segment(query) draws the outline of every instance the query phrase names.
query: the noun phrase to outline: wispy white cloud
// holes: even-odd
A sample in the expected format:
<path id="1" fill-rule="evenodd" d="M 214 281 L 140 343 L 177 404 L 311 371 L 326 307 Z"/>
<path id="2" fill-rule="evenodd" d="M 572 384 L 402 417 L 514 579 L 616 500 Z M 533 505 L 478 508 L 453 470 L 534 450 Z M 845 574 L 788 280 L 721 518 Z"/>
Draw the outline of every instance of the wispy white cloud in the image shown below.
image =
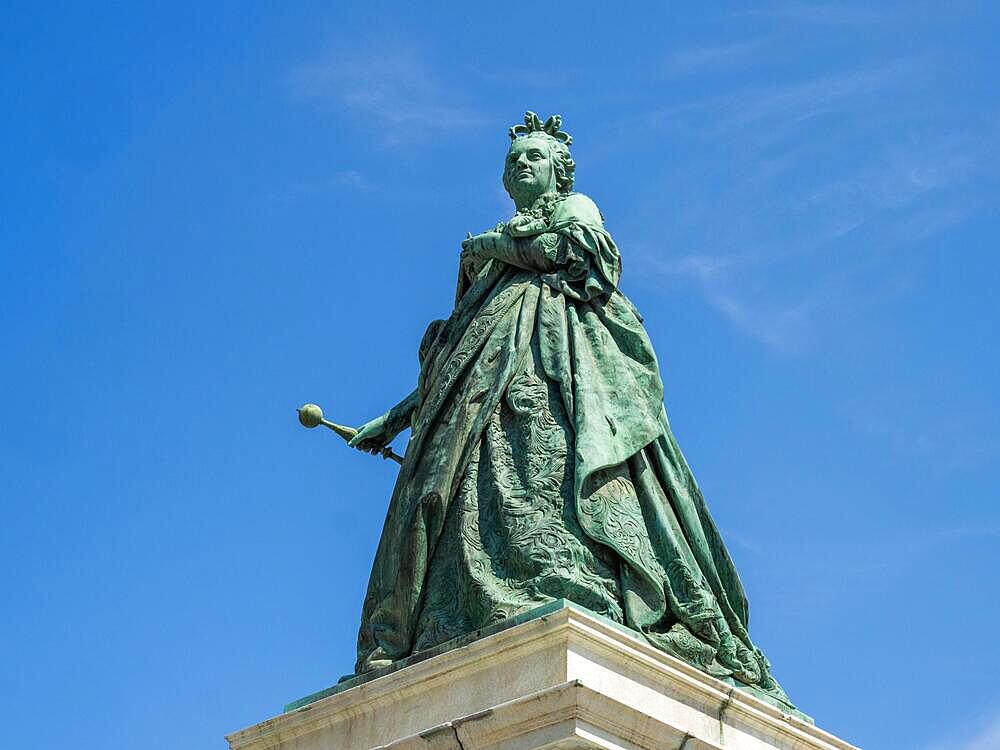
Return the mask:
<path id="1" fill-rule="evenodd" d="M 807 540 L 787 540 L 782 543 L 783 553 L 776 554 L 773 540 L 764 535 L 759 539 L 749 539 L 750 546 L 763 546 L 767 553 L 750 559 L 771 582 L 771 586 L 755 598 L 759 606 L 768 607 L 768 601 L 782 598 L 796 600 L 798 611 L 811 617 L 826 618 L 857 602 L 858 591 L 874 587 L 893 597 L 898 580 L 927 565 L 940 564 L 941 559 L 949 559 L 956 547 L 988 549 L 1000 539 L 1000 526 L 987 524 L 980 526 L 931 526 L 895 531 L 879 528 L 876 533 L 868 534 L 858 525 L 847 535 L 837 534 L 811 537 Z M 980 735 L 962 741 L 953 737 L 949 742 L 933 744 L 926 750 L 986 750 L 995 750 L 998 746 L 973 744 L 992 736 L 985 727 Z M 786 554 L 794 554 L 800 563 L 793 568 L 787 566 Z M 924 607 L 932 603 L 934 595 L 929 593 Z M 808 550 L 790 551 L 801 545 L 808 545 Z M 729 530 L 724 530 L 724 538 L 730 539 Z M 737 546 L 749 548 L 733 539 Z"/>
<path id="2" fill-rule="evenodd" d="M 685 248 L 678 258 L 641 257 L 637 260 L 658 278 L 695 281 L 708 304 L 737 328 L 776 351 L 797 352 L 809 347 L 822 325 L 842 325 L 869 304 L 908 291 L 911 272 L 893 256 L 956 225 L 984 206 L 986 199 L 973 186 L 996 166 L 997 138 L 987 126 L 939 131 L 919 129 L 919 112 L 909 115 L 907 95 L 919 89 L 926 64 L 901 58 L 893 62 L 759 88 L 746 88 L 652 112 L 647 126 L 731 154 L 725 174 L 672 174 L 672 182 L 694 186 L 671 219 L 675 247 Z M 831 153 L 845 154 L 836 162 Z"/>
<path id="3" fill-rule="evenodd" d="M 756 556 L 765 555 L 767 550 L 767 544 L 761 540 L 753 538 L 735 530 L 731 527 L 727 527 L 722 529 L 723 538 L 729 543 L 741 548 Z"/>
<path id="4" fill-rule="evenodd" d="M 808 23 L 828 25 L 866 25 L 886 20 L 894 15 L 891 10 L 867 4 L 821 3 L 790 2 L 782 0 L 754 8 L 737 11 L 732 14 L 737 17 L 758 16 L 800 23 Z"/>
<path id="5" fill-rule="evenodd" d="M 689 277 L 705 283 L 712 283 L 718 280 L 720 276 L 736 268 L 756 264 L 759 260 L 759 256 L 750 253 L 712 256 L 708 255 L 689 255 L 674 259 L 661 260 L 657 259 L 649 259 L 659 272 L 665 275 Z"/>
<path id="6" fill-rule="evenodd" d="M 977 166 L 975 156 L 979 148 L 952 135 L 926 144 L 906 146 L 891 145 L 876 163 L 864 165 L 850 176 L 820 185 L 802 200 L 803 206 L 824 207 L 851 205 L 864 209 L 884 210 L 903 207 L 931 192 L 949 189 L 965 181 L 975 173 Z"/>
<path id="7" fill-rule="evenodd" d="M 930 526 L 888 533 L 883 528 L 877 536 L 854 535 L 849 541 L 839 537 L 826 540 L 813 539 L 808 542 L 812 551 L 809 562 L 795 572 L 795 576 L 804 581 L 810 580 L 821 571 L 844 577 L 842 594 L 850 591 L 853 583 L 850 579 L 864 577 L 873 572 L 884 572 L 886 583 L 891 574 L 912 570 L 919 560 L 937 558 L 946 550 L 959 543 L 969 546 L 994 544 L 1000 536 L 1000 526 L 992 523 L 979 526 Z M 953 750 L 954 745 L 948 745 L 949 750 Z"/>
<path id="8" fill-rule="evenodd" d="M 970 411 L 968 407 L 959 407 L 953 393 L 904 391 L 897 385 L 892 390 L 862 399 L 855 399 L 842 405 L 841 410 L 848 424 L 857 432 L 877 439 L 887 446 L 890 452 L 903 457 L 923 460 L 931 473 L 967 468 L 995 460 L 1000 456 L 1000 444 L 997 440 L 990 416 L 986 410 Z"/>
<path id="9" fill-rule="evenodd" d="M 374 190 L 376 186 L 374 182 L 366 175 L 356 170 L 342 170 L 335 173 L 331 179 L 331 185 L 342 188 L 364 192 L 370 192 Z"/>
<path id="10" fill-rule="evenodd" d="M 847 2 L 801 2 L 794 0 L 772 0 L 762 3 L 754 8 L 741 9 L 730 13 L 733 18 L 761 18 L 785 23 L 798 29 L 805 25 L 824 27 L 865 27 L 869 30 L 880 28 L 890 30 L 911 23 L 934 23 L 943 17 L 960 17 L 964 13 L 982 4 L 975 0 L 952 0 L 946 4 L 933 0 L 909 0 L 895 3 Z"/>
<path id="11" fill-rule="evenodd" d="M 329 178 L 291 183 L 269 194 L 269 200 L 276 203 L 285 204 L 335 195 L 341 196 L 346 193 L 372 193 L 383 189 L 380 185 L 367 175 L 351 168 L 334 172 Z"/>
<path id="12" fill-rule="evenodd" d="M 863 107 L 890 88 L 906 85 L 920 69 L 916 62 L 905 58 L 873 67 L 840 72 L 811 79 L 748 89 L 721 97 L 715 102 L 722 114 L 715 132 L 720 134 L 755 126 L 765 127 L 770 136 L 784 135 L 785 131 L 773 131 L 775 123 L 801 127 L 802 123 L 818 116 Z"/>
<path id="13" fill-rule="evenodd" d="M 969 735 L 962 731 L 956 733 L 961 737 L 965 734 L 965 739 L 956 739 L 954 736 L 933 742 L 927 746 L 925 750 L 997 750 L 1000 746 L 1000 710 L 991 719 L 985 722 L 975 734 Z"/>
<path id="14" fill-rule="evenodd" d="M 727 134 L 745 138 L 752 134 L 746 129 L 756 127 L 771 130 L 776 122 L 795 124 L 802 123 L 820 114 L 864 106 L 889 88 L 902 86 L 912 81 L 921 68 L 918 62 L 908 59 L 899 59 L 874 66 L 857 68 L 802 80 L 777 81 L 766 86 L 752 86 L 686 101 L 675 102 L 647 113 L 645 120 L 650 128 L 658 128 L 670 125 L 680 128 L 690 127 L 692 123 L 709 123 L 711 127 L 704 131 L 705 137 L 714 140 Z"/>
<path id="15" fill-rule="evenodd" d="M 989 161 L 990 150 L 985 144 L 966 139 L 948 136 L 905 145 L 893 144 L 872 159 L 839 178 L 820 183 L 801 197 L 790 200 L 791 209 L 798 215 L 816 217 L 818 232 L 813 233 L 821 240 L 813 247 L 820 249 L 837 246 L 837 241 L 849 234 L 867 233 L 869 237 L 878 237 L 876 253 L 884 255 L 926 239 L 958 223 L 981 207 L 982 201 L 965 189 Z"/>
<path id="16" fill-rule="evenodd" d="M 418 50 L 385 43 L 365 50 L 336 48 L 321 59 L 299 66 L 291 75 L 291 88 L 294 95 L 303 99 L 331 104 L 353 114 L 377 137 L 385 143 L 394 144 L 419 137 L 428 130 L 443 126 L 456 130 L 484 124 L 484 118 L 449 89 L 440 72 Z"/>
<path id="17" fill-rule="evenodd" d="M 666 261 L 640 254 L 636 259 L 643 270 L 664 277 L 686 278 L 697 283 L 708 304 L 738 329 L 776 351 L 787 353 L 799 350 L 805 342 L 810 329 L 810 318 L 818 299 L 805 297 L 793 303 L 786 299 L 780 302 L 769 300 L 765 290 L 745 284 L 746 278 L 743 273 L 760 262 L 760 256 L 752 253 L 714 256 L 692 255 Z"/>
<path id="18" fill-rule="evenodd" d="M 664 73 L 669 76 L 678 76 L 730 68 L 736 65 L 744 65 L 759 59 L 762 49 L 771 42 L 770 38 L 761 37 L 726 43 L 691 46 L 675 50 L 668 55 L 663 66 Z"/>
<path id="19" fill-rule="evenodd" d="M 579 70 L 574 68 L 571 61 L 562 61 L 559 66 L 533 67 L 525 69 L 518 66 L 502 65 L 495 69 L 478 68 L 477 73 L 484 82 L 491 84 L 499 83 L 517 89 L 554 89 L 558 87 L 571 87 L 584 74 Z"/>

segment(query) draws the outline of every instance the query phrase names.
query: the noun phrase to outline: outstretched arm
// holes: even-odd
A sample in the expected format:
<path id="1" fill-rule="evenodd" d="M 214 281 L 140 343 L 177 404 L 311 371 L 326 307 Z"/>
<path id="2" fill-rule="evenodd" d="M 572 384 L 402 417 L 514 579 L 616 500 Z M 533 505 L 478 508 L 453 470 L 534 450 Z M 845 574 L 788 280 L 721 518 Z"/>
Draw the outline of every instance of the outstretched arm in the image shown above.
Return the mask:
<path id="1" fill-rule="evenodd" d="M 419 397 L 416 389 L 395 406 L 382 415 L 366 423 L 348 444 L 363 451 L 375 454 L 379 453 L 400 433 L 409 426 L 413 413 L 417 406 Z"/>

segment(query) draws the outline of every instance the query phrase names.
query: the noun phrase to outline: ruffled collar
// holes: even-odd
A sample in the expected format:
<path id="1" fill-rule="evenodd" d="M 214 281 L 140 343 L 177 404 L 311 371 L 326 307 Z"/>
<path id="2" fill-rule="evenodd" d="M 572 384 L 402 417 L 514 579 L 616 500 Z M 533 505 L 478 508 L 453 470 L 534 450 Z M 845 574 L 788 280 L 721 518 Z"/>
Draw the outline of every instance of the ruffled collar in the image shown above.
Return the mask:
<path id="1" fill-rule="evenodd" d="M 570 193 L 550 192 L 543 195 L 536 199 L 530 207 L 525 209 L 518 209 L 515 214 L 515 218 L 520 217 L 527 217 L 533 219 L 539 219 L 548 222 L 554 212 L 556 207 L 570 195 Z"/>

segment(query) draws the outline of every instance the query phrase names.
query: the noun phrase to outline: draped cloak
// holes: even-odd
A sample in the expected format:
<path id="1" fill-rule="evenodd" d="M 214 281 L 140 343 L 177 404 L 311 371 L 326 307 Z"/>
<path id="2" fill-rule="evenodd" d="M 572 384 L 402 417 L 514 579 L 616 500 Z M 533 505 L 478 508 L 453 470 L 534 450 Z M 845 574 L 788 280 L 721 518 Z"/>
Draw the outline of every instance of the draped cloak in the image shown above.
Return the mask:
<path id="1" fill-rule="evenodd" d="M 529 271 L 493 259 L 473 278 L 461 282 L 451 318 L 431 324 L 421 346 L 421 368 L 411 436 L 386 517 L 363 608 L 356 672 L 401 658 L 558 598 L 566 598 L 636 630 L 654 646 L 782 706 L 792 706 L 747 632 L 748 602 L 735 568 L 666 418 L 658 364 L 638 311 L 617 287 L 621 271 L 620 255 L 594 202 L 573 192 L 556 203 L 544 231 L 558 244 L 554 261 Z"/>

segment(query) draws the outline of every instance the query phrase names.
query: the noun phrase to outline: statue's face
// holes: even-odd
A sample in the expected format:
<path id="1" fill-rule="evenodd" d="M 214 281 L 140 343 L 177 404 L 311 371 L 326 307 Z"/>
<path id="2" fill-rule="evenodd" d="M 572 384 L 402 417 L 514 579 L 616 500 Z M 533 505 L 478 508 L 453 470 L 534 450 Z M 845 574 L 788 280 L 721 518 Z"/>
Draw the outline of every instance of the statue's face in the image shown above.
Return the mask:
<path id="1" fill-rule="evenodd" d="M 548 192 L 554 192 L 557 188 L 556 177 L 549 146 L 544 139 L 530 136 L 515 140 L 512 144 L 507 156 L 504 173 L 504 182 L 518 207 L 529 205 L 540 196 Z"/>

